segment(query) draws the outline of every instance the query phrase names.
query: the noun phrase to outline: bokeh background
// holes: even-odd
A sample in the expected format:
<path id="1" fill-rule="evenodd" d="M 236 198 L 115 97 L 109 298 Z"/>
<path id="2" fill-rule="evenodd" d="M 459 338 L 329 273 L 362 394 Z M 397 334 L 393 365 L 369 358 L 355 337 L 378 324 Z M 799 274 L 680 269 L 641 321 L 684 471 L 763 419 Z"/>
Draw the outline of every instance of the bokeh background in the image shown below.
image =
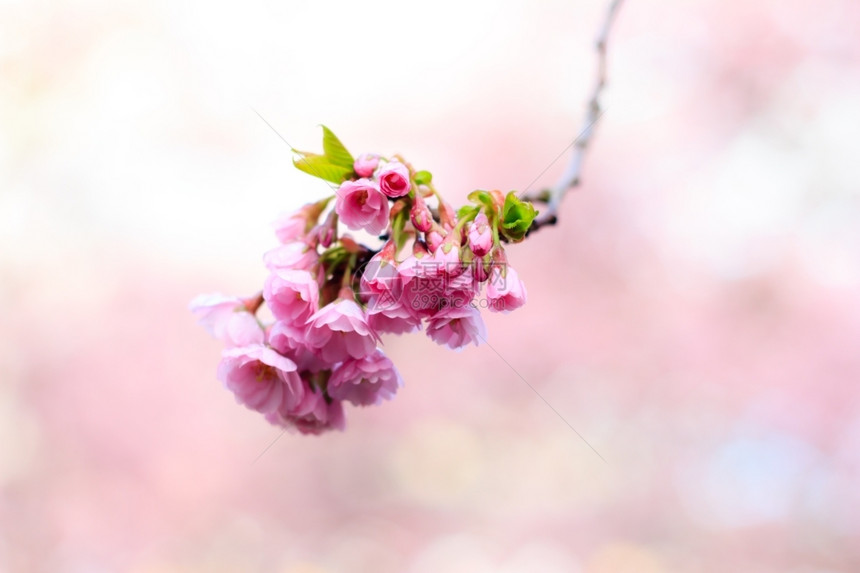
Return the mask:
<path id="1" fill-rule="evenodd" d="M 592 43 L 606 7 L 604 1 L 244 2 L 97 0 L 3 0 L 0 14 L 0 572 L 459 572 L 478 573 L 847 572 L 860 570 L 860 184 L 857 163 L 860 122 L 860 4 L 853 0 L 814 2 L 683 0 L 626 1 L 612 33 L 606 111 L 586 162 L 583 187 L 564 202 L 560 223 L 508 251 L 528 287 L 530 303 L 512 315 L 487 315 L 490 345 L 452 354 L 419 335 L 384 340 L 407 383 L 394 401 L 377 408 L 348 410 L 348 431 L 317 438 L 284 435 L 262 454 L 279 432 L 236 404 L 214 377 L 220 349 L 192 319 L 187 302 L 200 291 L 253 295 L 265 277 L 261 254 L 276 243 L 269 223 L 280 213 L 328 192 L 326 185 L 293 169 L 286 144 L 254 114 L 255 108 L 295 147 L 314 150 L 324 122 L 354 151 L 402 152 L 458 203 L 472 188 L 524 189 L 569 144 L 579 129 L 596 67 Z M 527 380 L 607 461 L 602 461 L 522 380 Z M 534 184 L 550 185 L 563 170 L 565 156 Z"/>

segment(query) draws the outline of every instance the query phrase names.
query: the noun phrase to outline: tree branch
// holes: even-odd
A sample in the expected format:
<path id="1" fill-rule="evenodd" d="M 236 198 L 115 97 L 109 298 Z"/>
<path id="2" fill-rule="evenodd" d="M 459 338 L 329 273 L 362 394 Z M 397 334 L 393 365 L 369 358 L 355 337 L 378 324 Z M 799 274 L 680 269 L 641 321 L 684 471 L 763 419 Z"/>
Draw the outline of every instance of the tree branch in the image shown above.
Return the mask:
<path id="1" fill-rule="evenodd" d="M 593 136 L 596 125 L 603 113 L 600 103 L 600 99 L 607 82 L 607 48 L 608 36 L 618 10 L 624 0 L 611 0 L 608 7 L 596 40 L 597 64 L 596 81 L 587 105 L 586 114 L 582 129 L 571 145 L 573 152 L 568 166 L 554 187 L 531 196 L 527 195 L 523 199 L 547 204 L 547 208 L 534 221 L 528 232 L 533 232 L 544 226 L 556 224 L 558 217 L 558 209 L 566 193 L 580 184 L 583 159 Z"/>

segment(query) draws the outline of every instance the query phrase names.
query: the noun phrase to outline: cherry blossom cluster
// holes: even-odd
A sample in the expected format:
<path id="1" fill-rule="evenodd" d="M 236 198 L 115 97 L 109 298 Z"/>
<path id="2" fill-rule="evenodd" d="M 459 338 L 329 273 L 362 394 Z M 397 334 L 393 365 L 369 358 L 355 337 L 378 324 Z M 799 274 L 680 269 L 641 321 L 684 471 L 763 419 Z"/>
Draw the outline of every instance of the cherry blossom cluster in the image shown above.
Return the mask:
<path id="1" fill-rule="evenodd" d="M 380 334 L 402 334 L 422 330 L 435 342 L 453 349 L 483 342 L 487 332 L 480 311 L 509 312 L 526 303 L 526 288 L 507 261 L 504 245 L 524 238 L 536 214 L 532 204 L 519 200 L 513 192 L 475 191 L 469 195 L 470 203 L 456 211 L 434 188 L 430 172 L 416 170 L 401 157 L 364 154 L 355 159 L 325 126 L 322 155 L 298 152 L 294 164 L 303 171 L 332 183 L 336 193 L 280 218 L 274 228 L 280 245 L 263 255 L 268 274 L 260 294 L 246 299 L 216 294 L 198 296 L 190 306 L 202 326 L 226 345 L 216 374 L 239 403 L 264 415 L 271 423 L 309 435 L 345 427 L 343 402 L 363 407 L 391 399 L 402 385 L 401 376 L 380 347 Z M 346 230 L 370 235 L 377 248 L 363 244 Z M 263 303 L 271 317 L 260 316 Z"/>

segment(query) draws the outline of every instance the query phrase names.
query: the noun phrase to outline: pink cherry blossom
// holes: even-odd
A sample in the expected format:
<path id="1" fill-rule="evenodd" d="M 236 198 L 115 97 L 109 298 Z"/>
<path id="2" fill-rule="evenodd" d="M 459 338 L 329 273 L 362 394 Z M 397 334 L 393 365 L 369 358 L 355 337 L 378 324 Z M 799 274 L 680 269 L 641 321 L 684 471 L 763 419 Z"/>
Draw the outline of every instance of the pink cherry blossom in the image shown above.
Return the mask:
<path id="1" fill-rule="evenodd" d="M 368 262 L 363 271 L 361 282 L 361 295 L 366 302 L 368 323 L 374 331 L 396 334 L 401 334 L 414 331 L 420 325 L 420 319 L 403 300 L 403 280 L 398 265 L 393 258 L 394 244 L 390 242 Z"/>
<path id="2" fill-rule="evenodd" d="M 303 434 L 313 434 L 317 435 L 332 429 L 343 430 L 345 426 L 345 419 L 341 400 L 328 400 L 320 390 L 311 386 L 309 382 L 310 374 L 304 373 L 300 381 L 304 391 L 302 401 L 292 407 L 279 409 L 266 415 L 266 419 L 271 423 L 285 428 L 289 430 L 296 430 Z"/>
<path id="3" fill-rule="evenodd" d="M 301 211 L 282 214 L 273 224 L 277 238 L 283 244 L 298 241 L 304 238 L 307 232 L 307 220 Z"/>
<path id="4" fill-rule="evenodd" d="M 298 371 L 307 371 L 316 372 L 329 368 L 329 364 L 321 359 L 307 344 L 307 330 L 304 324 L 298 325 L 284 321 L 276 321 L 269 329 L 267 335 L 267 342 L 276 350 L 296 363 Z"/>
<path id="5" fill-rule="evenodd" d="M 402 282 L 402 294 L 400 299 L 411 312 L 419 316 L 429 316 L 437 311 L 446 293 L 447 276 L 444 267 L 433 257 L 419 253 L 406 258 L 398 267 Z"/>
<path id="6" fill-rule="evenodd" d="M 408 168 L 398 161 L 391 161 L 379 168 L 376 173 L 376 177 L 379 181 L 380 190 L 388 197 L 395 198 L 406 195 L 411 190 L 410 176 Z"/>
<path id="7" fill-rule="evenodd" d="M 379 252 L 374 255 L 361 269 L 360 291 L 363 296 L 377 295 L 397 298 L 402 287 L 402 283 L 397 263 L 394 259 L 394 253 L 395 247 L 393 241 L 388 241 Z"/>
<path id="8" fill-rule="evenodd" d="M 414 255 L 404 260 L 398 267 L 403 281 L 403 293 L 400 298 L 411 311 L 419 316 L 427 318 L 448 307 L 468 305 L 472 300 L 477 289 L 477 283 L 469 272 L 469 267 L 460 260 L 455 241 L 446 238 L 446 243 L 430 256 L 422 256 Z M 448 252 L 444 252 L 447 244 Z"/>
<path id="9" fill-rule="evenodd" d="M 394 334 L 398 335 L 413 332 L 420 328 L 420 317 L 405 298 L 401 297 L 396 299 L 373 295 L 369 298 L 367 309 L 367 318 L 369 326 L 376 332 Z"/>
<path id="10" fill-rule="evenodd" d="M 492 249 L 493 243 L 493 237 L 487 216 L 481 211 L 469 225 L 469 234 L 468 232 L 469 245 L 475 256 L 482 257 L 488 253 Z"/>
<path id="11" fill-rule="evenodd" d="M 227 346 L 218 367 L 218 376 L 241 404 L 262 414 L 272 423 L 308 435 L 344 427 L 344 402 L 364 406 L 391 399 L 403 383 L 398 371 L 378 347 L 380 333 L 398 335 L 423 329 L 434 342 L 458 350 L 471 343 L 479 345 L 487 335 L 476 300 L 487 281 L 487 297 L 478 302 L 496 312 L 507 312 L 526 303 L 526 289 L 514 270 L 508 267 L 505 250 L 499 243 L 496 225 L 507 198 L 499 191 L 479 191 L 478 205 L 457 211 L 429 185 L 414 183 L 410 164 L 398 156 L 394 161 L 374 154 L 363 154 L 353 161 L 349 179 L 341 183 L 335 193 L 278 218 L 274 225 L 280 246 L 265 253 L 264 262 L 268 272 L 261 293 L 248 299 L 218 295 L 200 296 L 191 303 L 191 310 L 203 326 Z M 386 241 L 378 251 L 360 237 L 352 238 L 350 229 L 364 231 Z M 330 135 L 326 129 L 323 148 L 331 158 Z"/>
<path id="12" fill-rule="evenodd" d="M 296 241 L 308 240 L 308 234 L 311 229 L 316 223 L 327 205 L 328 201 L 324 200 L 318 202 L 305 204 L 297 210 L 292 212 L 281 214 L 273 224 L 277 238 L 281 243 L 285 244 Z"/>
<path id="13" fill-rule="evenodd" d="M 359 406 L 377 404 L 384 400 L 390 400 L 402 384 L 402 379 L 392 363 L 381 350 L 377 350 L 372 354 L 360 360 L 347 360 L 334 368 L 328 382 L 327 389 L 329 395 L 333 398 L 347 401 Z"/>
<path id="14" fill-rule="evenodd" d="M 307 340 L 307 330 L 303 322 L 298 324 L 292 322 L 280 320 L 271 325 L 267 333 L 267 342 L 280 353 L 288 356 L 299 348 L 308 347 Z"/>
<path id="15" fill-rule="evenodd" d="M 355 181 L 344 181 L 338 189 L 335 209 L 343 223 L 352 230 L 363 229 L 369 233 L 377 235 L 382 233 L 388 227 L 389 205 L 387 197 L 380 190 L 376 182 L 363 178 Z"/>
<path id="16" fill-rule="evenodd" d="M 310 270 L 317 264 L 319 257 L 316 249 L 302 242 L 294 242 L 280 246 L 265 253 L 264 258 L 265 265 L 271 270 L 287 269 L 304 270 Z"/>
<path id="17" fill-rule="evenodd" d="M 372 176 L 379 163 L 379 156 L 374 154 L 368 154 L 366 153 L 361 155 L 355 160 L 353 168 L 357 175 L 362 178 L 368 178 Z"/>
<path id="18" fill-rule="evenodd" d="M 271 423 L 278 425 L 290 430 L 296 430 L 301 434 L 318 435 L 330 430 L 345 430 L 345 417 L 342 402 L 338 400 L 327 402 L 320 392 L 312 392 L 307 395 L 313 397 L 308 401 L 312 408 L 302 414 L 292 413 L 275 413 L 267 415 L 266 419 Z"/>
<path id="19" fill-rule="evenodd" d="M 343 431 L 345 428 L 345 419 L 342 402 L 338 400 L 327 402 L 321 396 L 317 401 L 313 410 L 301 416 L 293 416 L 290 421 L 300 433 L 307 434 L 318 435 L 329 430 L 336 430 Z"/>
<path id="20" fill-rule="evenodd" d="M 199 324 L 205 328 L 210 334 L 217 338 L 221 338 L 218 333 L 227 319 L 234 313 L 238 311 L 246 311 L 244 301 L 238 297 L 224 295 L 219 293 L 200 294 L 190 302 L 190 311 L 197 317 Z"/>
<path id="21" fill-rule="evenodd" d="M 230 317 L 226 323 L 222 340 L 227 348 L 246 346 L 256 344 L 262 344 L 264 341 L 264 332 L 262 327 L 256 317 L 252 314 L 248 312 L 235 312 Z"/>
<path id="22" fill-rule="evenodd" d="M 460 243 L 456 233 L 450 233 L 445 238 L 440 246 L 433 254 L 433 261 L 435 261 L 448 277 L 455 277 L 461 274 L 466 269 L 466 265 L 462 264 L 459 251 L 460 247 Z"/>
<path id="23" fill-rule="evenodd" d="M 304 387 L 296 371 L 296 364 L 272 349 L 261 345 L 256 345 L 225 350 L 217 372 L 218 377 L 234 394 L 237 401 L 249 408 L 265 414 L 273 413 L 280 410 L 290 411 L 305 399 Z"/>
<path id="24" fill-rule="evenodd" d="M 303 324 L 312 314 L 318 310 L 319 286 L 313 275 L 309 272 L 304 270 L 277 269 L 270 274 L 264 285 L 263 296 L 276 319 L 293 323 Z"/>
<path id="25" fill-rule="evenodd" d="M 489 302 L 489 310 L 496 312 L 509 312 L 524 305 L 527 299 L 527 294 L 525 286 L 512 266 L 495 267 L 487 284 L 487 298 Z"/>
<path id="26" fill-rule="evenodd" d="M 374 351 L 379 336 L 369 327 L 365 313 L 355 301 L 341 298 L 323 307 L 308 319 L 307 340 L 309 347 L 316 349 L 322 359 L 332 364 L 351 358 L 363 358 Z"/>
<path id="27" fill-rule="evenodd" d="M 448 275 L 446 286 L 446 292 L 449 297 L 455 297 L 471 301 L 481 288 L 479 282 L 475 277 L 473 273 L 474 266 L 469 265 L 462 266 L 463 271 L 455 276 Z"/>
<path id="28" fill-rule="evenodd" d="M 428 321 L 427 330 L 427 335 L 438 344 L 445 345 L 453 349 L 460 349 L 471 342 L 477 346 L 486 339 L 486 327 L 477 308 L 467 304 L 462 306 L 451 306 L 439 312 Z"/>
<path id="29" fill-rule="evenodd" d="M 191 302 L 190 307 L 193 314 L 198 318 L 198 322 L 215 338 L 221 341 L 229 348 L 263 343 L 264 335 L 262 328 L 254 315 L 247 311 L 245 301 L 237 297 L 228 296 L 216 293 L 200 295 Z"/>

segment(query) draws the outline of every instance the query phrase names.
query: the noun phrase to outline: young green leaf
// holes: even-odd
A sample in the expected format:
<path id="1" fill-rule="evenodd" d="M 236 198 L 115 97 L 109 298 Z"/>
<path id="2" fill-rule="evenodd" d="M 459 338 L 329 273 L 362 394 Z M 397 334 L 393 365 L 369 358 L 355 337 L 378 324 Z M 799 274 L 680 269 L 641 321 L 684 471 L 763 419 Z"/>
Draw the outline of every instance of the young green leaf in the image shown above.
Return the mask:
<path id="1" fill-rule="evenodd" d="M 482 190 L 476 190 L 467 195 L 467 199 L 475 203 L 483 205 L 487 210 L 491 212 L 495 210 L 495 205 L 492 196 L 489 192 Z"/>
<path id="2" fill-rule="evenodd" d="M 538 213 L 530 202 L 521 201 L 514 192 L 510 192 L 506 197 L 502 213 L 502 224 L 500 230 L 503 236 L 513 242 L 519 242 L 524 238 L 533 221 Z"/>
<path id="3" fill-rule="evenodd" d="M 404 246 L 409 237 L 405 230 L 406 223 L 409 218 L 409 212 L 407 209 L 403 209 L 398 213 L 396 214 L 392 222 L 392 238 L 394 242 L 396 251 L 399 252 Z"/>
<path id="4" fill-rule="evenodd" d="M 472 219 L 477 215 L 480 210 L 480 206 L 468 205 L 463 205 L 457 212 L 457 219 L 462 220 L 463 218 Z"/>
<path id="5" fill-rule="evenodd" d="M 339 139 L 335 135 L 330 129 L 323 125 L 323 148 L 325 157 L 334 165 L 347 167 L 352 170 L 355 160 Z"/>
<path id="6" fill-rule="evenodd" d="M 340 184 L 352 174 L 352 168 L 331 163 L 327 156 L 305 153 L 293 159 L 293 164 L 300 170 L 311 175 L 333 183 Z"/>
<path id="7" fill-rule="evenodd" d="M 416 173 L 414 177 L 414 181 L 417 185 L 428 184 L 432 181 L 432 175 L 429 171 L 421 170 Z"/>

